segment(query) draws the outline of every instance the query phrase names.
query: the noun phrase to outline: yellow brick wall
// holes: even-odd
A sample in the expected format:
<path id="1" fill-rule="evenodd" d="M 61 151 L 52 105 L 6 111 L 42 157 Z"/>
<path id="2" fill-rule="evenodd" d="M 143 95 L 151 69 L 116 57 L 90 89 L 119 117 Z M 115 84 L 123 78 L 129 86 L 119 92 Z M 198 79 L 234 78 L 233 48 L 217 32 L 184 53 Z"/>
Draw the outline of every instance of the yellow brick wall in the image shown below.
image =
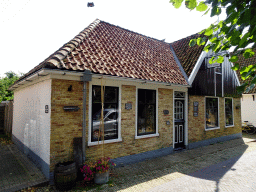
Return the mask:
<path id="1" fill-rule="evenodd" d="M 65 161 L 69 160 L 73 158 L 72 153 L 73 155 L 73 138 L 78 137 L 82 137 L 82 123 L 83 123 L 82 119 L 83 115 L 82 111 L 83 107 L 83 82 L 67 80 L 52 79 L 51 107 L 51 127 L 50 150 L 50 170 L 53 171 L 54 165 L 60 161 Z M 76 112 L 65 112 L 63 109 L 64 106 L 77 106 L 81 109 Z M 68 91 L 68 87 L 72 84 L 72 91 Z"/>
<path id="2" fill-rule="evenodd" d="M 135 111 L 136 103 L 136 86 L 128 85 L 122 85 L 121 88 L 122 92 L 121 95 L 121 133 L 122 141 L 120 142 L 105 144 L 104 147 L 104 153 L 111 158 L 115 158 L 125 156 L 172 146 L 173 136 L 172 138 L 173 122 L 173 90 L 167 89 L 158 89 L 158 129 L 159 137 L 146 138 L 142 139 L 135 139 L 135 121 L 136 115 Z M 82 119 L 83 113 L 82 109 L 83 101 L 83 82 L 52 79 L 52 89 L 51 122 L 51 143 L 50 147 L 51 159 L 50 171 L 54 171 L 54 165 L 60 161 L 72 160 L 73 156 L 73 137 L 82 137 Z M 86 157 L 89 159 L 94 159 L 100 157 L 102 153 L 102 145 L 88 146 L 86 145 Z M 81 109 L 76 112 L 65 112 L 63 109 L 64 106 L 77 106 Z M 132 109 L 129 110 L 125 109 L 125 103 L 132 103 Z M 87 116 L 86 142 L 88 139 L 88 110 L 87 111 Z M 163 110 L 169 110 L 169 115 L 163 115 Z M 88 108 L 89 98 L 89 90 L 87 93 L 87 110 Z M 67 89 L 72 84 L 72 90 L 70 93 Z M 166 125 L 166 121 L 170 121 L 170 125 Z"/>
<path id="3" fill-rule="evenodd" d="M 224 98 L 219 97 L 219 117 L 220 129 L 210 130 L 205 131 L 205 97 L 203 96 L 189 96 L 189 104 L 188 111 L 189 109 L 188 122 L 188 139 L 189 143 L 205 140 L 222 136 L 225 136 L 238 133 L 241 133 L 241 108 L 237 109 L 236 108 L 237 105 L 241 106 L 240 103 L 240 98 L 233 98 L 233 108 L 234 122 L 234 126 L 225 128 L 225 121 L 224 102 Z M 196 102 L 195 101 L 199 102 L 198 117 L 194 117 L 193 114 L 193 102 Z"/>

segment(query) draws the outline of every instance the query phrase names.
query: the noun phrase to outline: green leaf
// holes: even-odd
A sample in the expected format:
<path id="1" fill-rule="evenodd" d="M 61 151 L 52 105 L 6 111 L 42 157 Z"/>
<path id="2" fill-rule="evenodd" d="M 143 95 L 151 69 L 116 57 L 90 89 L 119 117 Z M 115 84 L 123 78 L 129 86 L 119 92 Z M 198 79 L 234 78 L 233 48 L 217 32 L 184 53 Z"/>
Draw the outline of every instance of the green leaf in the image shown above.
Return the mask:
<path id="1" fill-rule="evenodd" d="M 184 0 L 170 0 L 170 4 L 171 2 L 175 8 L 178 9 L 180 7 Z"/>
<path id="2" fill-rule="evenodd" d="M 256 74 L 251 82 L 251 84 L 256 84 Z"/>
<path id="3" fill-rule="evenodd" d="M 245 58 L 246 59 L 251 57 L 255 54 L 251 49 L 247 49 L 247 51 L 246 49 L 243 55 Z"/>
<path id="4" fill-rule="evenodd" d="M 217 61 L 217 63 L 223 63 L 224 61 L 224 57 L 222 56 L 218 56 Z"/>
<path id="5" fill-rule="evenodd" d="M 205 15 L 210 11 L 210 7 L 209 9 L 202 15 Z"/>
<path id="6" fill-rule="evenodd" d="M 197 40 L 197 45 L 199 45 L 200 46 L 205 44 L 205 40 L 203 38 L 199 37 Z"/>
<path id="7" fill-rule="evenodd" d="M 197 1 L 195 0 L 186 0 L 185 3 L 187 8 L 191 10 L 193 10 L 197 5 Z"/>
<path id="8" fill-rule="evenodd" d="M 190 48 L 191 47 L 195 45 L 196 45 L 197 41 L 196 39 L 191 39 L 189 43 Z"/>
<path id="9" fill-rule="evenodd" d="M 245 65 L 240 71 L 241 76 L 242 80 L 245 80 L 252 76 L 253 71 L 252 70 L 254 66 L 253 65 L 250 65 L 246 67 Z"/>
<path id="10" fill-rule="evenodd" d="M 210 40 L 211 43 L 215 43 L 215 42 L 217 39 L 217 37 L 214 37 L 211 39 Z"/>
<path id="11" fill-rule="evenodd" d="M 208 7 L 204 2 L 200 2 L 196 8 L 196 10 L 201 12 L 206 11 Z"/>
<path id="12" fill-rule="evenodd" d="M 213 31 L 213 29 L 212 28 L 208 28 L 207 30 L 206 28 L 204 35 L 208 36 L 212 35 Z"/>
<path id="13" fill-rule="evenodd" d="M 240 70 L 240 74 L 249 72 L 250 68 L 253 68 L 249 66 L 247 66 L 249 67 L 245 66 L 241 68 L 243 69 Z"/>
<path id="14" fill-rule="evenodd" d="M 199 34 L 203 34 L 205 31 L 205 29 L 200 32 L 199 33 Z"/>
<path id="15" fill-rule="evenodd" d="M 215 59 L 214 61 L 215 57 L 214 56 L 209 60 L 209 64 L 211 64 L 215 63 Z"/>
<path id="16" fill-rule="evenodd" d="M 247 39 L 250 35 L 249 31 L 248 33 L 245 34 L 242 38 L 239 43 L 239 47 L 243 47 L 242 46 L 247 40 Z"/>
<path id="17" fill-rule="evenodd" d="M 236 64 L 232 67 L 230 68 L 233 69 L 235 71 L 239 69 L 239 63 L 234 63 Z"/>
<path id="18" fill-rule="evenodd" d="M 204 51 L 207 52 L 208 52 L 211 46 L 209 43 L 208 45 L 204 47 Z"/>
<path id="19" fill-rule="evenodd" d="M 238 57 L 234 55 L 229 59 L 230 62 L 234 62 L 238 61 Z"/>
<path id="20" fill-rule="evenodd" d="M 245 89 L 248 84 L 249 83 L 243 83 L 242 85 L 237 87 L 236 89 L 239 94 L 243 93 Z"/>
<path id="21" fill-rule="evenodd" d="M 212 9 L 211 13 L 211 17 L 215 16 L 216 15 L 220 15 L 221 13 L 221 8 L 220 8 L 216 6 L 215 5 Z"/>

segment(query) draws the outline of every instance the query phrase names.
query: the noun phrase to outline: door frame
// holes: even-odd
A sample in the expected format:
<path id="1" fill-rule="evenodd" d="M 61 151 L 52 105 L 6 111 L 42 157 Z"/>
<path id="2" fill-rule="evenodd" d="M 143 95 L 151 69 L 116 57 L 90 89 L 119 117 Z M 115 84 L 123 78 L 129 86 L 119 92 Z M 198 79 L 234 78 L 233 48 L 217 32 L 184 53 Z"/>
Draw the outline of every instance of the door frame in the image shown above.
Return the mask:
<path id="1" fill-rule="evenodd" d="M 184 121 L 184 147 L 187 148 L 188 144 L 188 93 L 184 91 L 179 91 L 178 89 L 177 91 L 173 91 L 173 149 L 175 149 L 175 121 L 174 114 L 175 100 L 175 92 L 183 92 L 185 94 L 185 98 L 176 98 L 178 100 L 184 100 L 184 117 L 185 115 L 184 119 L 185 123 Z"/>

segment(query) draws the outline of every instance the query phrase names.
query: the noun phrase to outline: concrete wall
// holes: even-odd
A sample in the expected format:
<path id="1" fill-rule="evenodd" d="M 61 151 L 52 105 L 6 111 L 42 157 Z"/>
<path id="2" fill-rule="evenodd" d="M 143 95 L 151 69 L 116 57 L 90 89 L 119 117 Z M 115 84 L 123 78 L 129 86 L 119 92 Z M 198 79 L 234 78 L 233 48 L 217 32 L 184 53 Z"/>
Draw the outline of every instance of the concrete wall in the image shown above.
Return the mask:
<path id="1" fill-rule="evenodd" d="M 241 99 L 241 110 L 242 118 L 242 122 L 246 121 L 250 121 L 248 122 L 251 123 L 255 126 L 256 126 L 256 94 L 254 94 L 254 102 L 253 99 L 253 94 L 243 94 L 242 98 Z"/>
<path id="2" fill-rule="evenodd" d="M 119 87 L 120 97 L 121 125 L 120 129 L 121 131 L 120 138 L 115 141 L 117 142 L 109 143 L 105 142 L 104 147 L 104 153 L 111 158 L 123 157 L 160 149 L 173 147 L 173 91 L 187 91 L 187 88 L 183 88 L 161 85 L 144 84 L 135 82 L 111 80 L 103 80 L 103 82 L 99 79 L 93 78 L 92 82 L 87 84 L 88 89 L 87 94 L 87 106 L 86 123 L 87 124 L 86 131 L 86 157 L 89 159 L 94 159 L 100 157 L 102 154 L 102 149 L 103 145 L 99 145 L 95 143 L 90 142 L 90 135 L 89 133 L 91 122 L 87 121 L 92 117 L 89 114 L 91 106 L 91 89 L 92 85 L 101 85 L 101 83 L 107 86 L 115 86 Z M 55 164 L 61 161 L 72 159 L 73 149 L 73 139 L 77 137 L 82 137 L 82 122 L 83 83 L 78 81 L 54 79 L 52 79 L 51 116 L 51 171 L 53 171 Z M 157 89 L 158 101 L 158 117 L 157 121 L 158 125 L 158 132 L 160 134 L 153 137 L 143 138 L 135 138 L 136 128 L 136 91 L 138 88 Z M 72 106 L 77 106 L 81 109 L 76 112 L 65 112 L 63 109 L 64 106 Z M 132 109 L 129 110 L 124 108 L 126 103 L 132 103 Z M 163 114 L 163 110 L 168 110 L 171 112 L 167 115 Z M 68 91 L 69 85 L 72 85 L 72 91 Z M 166 125 L 166 121 L 170 121 L 170 125 Z"/>
<path id="3" fill-rule="evenodd" d="M 233 110 L 234 122 L 234 126 L 229 127 L 225 127 L 225 115 L 224 102 L 224 98 L 220 97 L 219 98 L 219 123 L 220 127 L 217 129 L 209 130 L 205 130 L 206 123 L 205 122 L 205 97 L 203 96 L 189 96 L 189 102 L 188 129 L 188 136 L 189 144 L 201 141 L 209 140 L 215 138 L 231 135 L 238 134 L 237 136 L 241 135 L 241 109 L 236 109 L 236 106 L 240 105 L 240 98 L 233 98 Z M 199 102 L 198 117 L 194 117 L 193 114 L 193 102 L 196 102 L 195 101 Z"/>
<path id="4" fill-rule="evenodd" d="M 47 178 L 49 178 L 50 151 L 50 120 L 51 112 L 50 108 L 51 98 L 51 80 L 46 80 L 14 91 L 14 102 L 13 125 L 13 130 L 12 132 L 13 140 L 20 149 L 34 161 L 37 166 L 41 169 Z M 45 105 L 48 105 L 49 109 L 49 113 L 45 113 Z"/>

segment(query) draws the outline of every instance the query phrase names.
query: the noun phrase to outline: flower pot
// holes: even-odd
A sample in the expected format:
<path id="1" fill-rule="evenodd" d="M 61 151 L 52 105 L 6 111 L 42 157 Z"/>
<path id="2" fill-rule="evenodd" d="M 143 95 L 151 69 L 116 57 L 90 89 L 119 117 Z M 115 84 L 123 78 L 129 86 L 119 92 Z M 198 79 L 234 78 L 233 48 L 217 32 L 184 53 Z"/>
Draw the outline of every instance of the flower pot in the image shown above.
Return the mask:
<path id="1" fill-rule="evenodd" d="M 69 162 L 60 163 L 56 164 L 54 172 L 54 182 L 57 189 L 61 191 L 66 191 L 71 189 L 75 186 L 76 182 L 77 174 L 76 166 L 75 162 L 71 161 L 67 161 Z"/>
<path id="2" fill-rule="evenodd" d="M 109 171 L 102 173 L 95 173 L 94 179 L 94 183 L 97 184 L 104 184 L 108 182 L 109 180 Z"/>

